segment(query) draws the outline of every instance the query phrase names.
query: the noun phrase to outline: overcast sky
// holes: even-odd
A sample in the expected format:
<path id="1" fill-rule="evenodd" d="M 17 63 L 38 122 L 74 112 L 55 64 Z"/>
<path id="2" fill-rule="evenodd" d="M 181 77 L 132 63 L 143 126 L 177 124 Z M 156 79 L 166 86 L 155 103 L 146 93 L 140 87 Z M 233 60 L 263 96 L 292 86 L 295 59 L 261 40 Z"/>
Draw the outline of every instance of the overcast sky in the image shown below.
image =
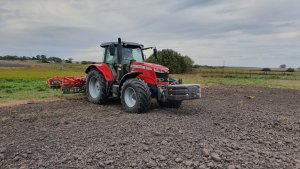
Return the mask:
<path id="1" fill-rule="evenodd" d="M 38 54 L 44 54 L 48 56 L 58 56 L 64 58 L 72 57 L 76 60 L 86 60 L 99 61 L 101 53 L 100 43 L 108 41 L 116 41 L 119 36 L 124 40 L 142 43 L 146 46 L 155 46 L 159 49 L 169 48 L 191 57 L 197 64 L 206 65 L 246 66 L 269 67 L 277 67 L 283 63 L 290 67 L 300 67 L 300 0 L 294 0 L 175 0 L 83 0 L 0 0 L 0 55 L 12 54 L 17 55 L 34 56 Z"/>

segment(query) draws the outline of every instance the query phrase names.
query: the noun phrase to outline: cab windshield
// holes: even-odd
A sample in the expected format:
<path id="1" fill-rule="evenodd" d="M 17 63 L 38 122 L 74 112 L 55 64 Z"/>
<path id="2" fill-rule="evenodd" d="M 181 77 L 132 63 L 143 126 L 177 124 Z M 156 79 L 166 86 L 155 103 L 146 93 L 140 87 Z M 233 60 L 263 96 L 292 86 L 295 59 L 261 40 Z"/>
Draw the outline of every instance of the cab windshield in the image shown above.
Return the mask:
<path id="1" fill-rule="evenodd" d="M 122 50 L 123 61 L 126 65 L 126 63 L 130 63 L 130 61 L 134 60 L 139 62 L 143 62 L 144 59 L 143 58 L 142 50 L 139 48 L 137 48 L 123 47 Z M 108 48 L 106 48 L 105 62 L 110 64 L 117 63 L 117 49 L 115 46 L 115 54 L 114 56 L 110 54 Z"/>
<path id="2" fill-rule="evenodd" d="M 122 51 L 123 58 L 125 62 L 128 61 L 126 62 L 133 60 L 140 62 L 144 61 L 143 60 L 143 56 L 142 51 L 140 48 L 132 48 L 124 47 L 123 46 Z"/>

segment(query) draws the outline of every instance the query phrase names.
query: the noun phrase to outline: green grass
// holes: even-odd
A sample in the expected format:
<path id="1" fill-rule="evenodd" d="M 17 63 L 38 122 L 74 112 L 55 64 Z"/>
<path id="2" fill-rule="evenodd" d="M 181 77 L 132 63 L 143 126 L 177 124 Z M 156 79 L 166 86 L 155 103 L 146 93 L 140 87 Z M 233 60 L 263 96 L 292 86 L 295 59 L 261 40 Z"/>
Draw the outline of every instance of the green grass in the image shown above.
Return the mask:
<path id="1" fill-rule="evenodd" d="M 76 76 L 85 75 L 84 71 L 87 65 L 72 65 L 54 64 L 50 67 L 40 68 L 0 68 L 0 101 L 19 100 L 43 99 L 50 98 L 55 98 L 62 93 L 58 90 L 49 89 L 46 84 L 46 80 L 51 77 L 56 76 Z"/>
<path id="2" fill-rule="evenodd" d="M 44 80 L 40 79 L 0 79 L 0 100 L 20 100 L 35 99 L 52 98 L 57 96 L 61 93 L 57 90 L 54 90 L 48 89 Z"/>
<path id="3" fill-rule="evenodd" d="M 199 69 L 194 69 L 192 73 L 186 74 L 175 74 L 170 76 L 177 78 L 182 78 L 184 83 L 193 83 L 210 85 L 211 84 L 237 85 L 242 85 L 255 86 L 275 88 L 283 88 L 300 90 L 300 72 L 294 72 L 290 73 L 281 71 L 277 71 L 265 72 L 259 70 L 261 69 L 247 68 L 224 68 L 226 69 L 220 68 L 203 68 Z"/>
<path id="4" fill-rule="evenodd" d="M 53 65 L 53 67 L 41 68 L 4 68 L 0 69 L 0 79 L 46 79 L 53 76 L 74 76 L 85 75 L 84 71 L 87 66 L 88 65 L 70 65 L 56 64 L 58 65 Z"/>

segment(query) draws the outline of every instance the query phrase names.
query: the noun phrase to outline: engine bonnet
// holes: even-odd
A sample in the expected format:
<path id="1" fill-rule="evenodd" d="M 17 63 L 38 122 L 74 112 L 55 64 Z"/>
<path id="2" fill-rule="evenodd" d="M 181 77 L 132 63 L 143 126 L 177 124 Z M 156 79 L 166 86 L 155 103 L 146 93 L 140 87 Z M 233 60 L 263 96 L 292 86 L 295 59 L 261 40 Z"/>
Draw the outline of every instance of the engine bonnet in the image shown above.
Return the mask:
<path id="1" fill-rule="evenodd" d="M 156 71 L 157 70 L 165 72 L 169 72 L 169 69 L 166 67 L 158 64 L 143 62 L 132 62 L 131 65 L 131 67 L 142 68 L 148 70 L 152 70 Z"/>

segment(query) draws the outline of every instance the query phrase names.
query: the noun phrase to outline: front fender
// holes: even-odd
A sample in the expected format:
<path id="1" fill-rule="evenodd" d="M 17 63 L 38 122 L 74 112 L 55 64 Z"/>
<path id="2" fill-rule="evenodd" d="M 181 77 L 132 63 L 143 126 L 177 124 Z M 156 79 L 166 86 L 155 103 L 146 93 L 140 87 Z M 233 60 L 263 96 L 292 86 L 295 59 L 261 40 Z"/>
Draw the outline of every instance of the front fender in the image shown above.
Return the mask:
<path id="1" fill-rule="evenodd" d="M 100 71 L 104 77 L 106 81 L 113 81 L 116 79 L 113 76 L 113 74 L 111 70 L 107 64 L 103 63 L 99 64 L 93 64 L 88 67 L 85 71 L 86 75 L 87 74 L 93 69 L 96 69 Z"/>
<path id="2" fill-rule="evenodd" d="M 123 84 L 127 79 L 134 78 L 140 75 L 141 74 L 143 73 L 141 72 L 132 72 L 125 74 L 122 78 L 119 85 L 119 89 L 120 91 Z"/>

